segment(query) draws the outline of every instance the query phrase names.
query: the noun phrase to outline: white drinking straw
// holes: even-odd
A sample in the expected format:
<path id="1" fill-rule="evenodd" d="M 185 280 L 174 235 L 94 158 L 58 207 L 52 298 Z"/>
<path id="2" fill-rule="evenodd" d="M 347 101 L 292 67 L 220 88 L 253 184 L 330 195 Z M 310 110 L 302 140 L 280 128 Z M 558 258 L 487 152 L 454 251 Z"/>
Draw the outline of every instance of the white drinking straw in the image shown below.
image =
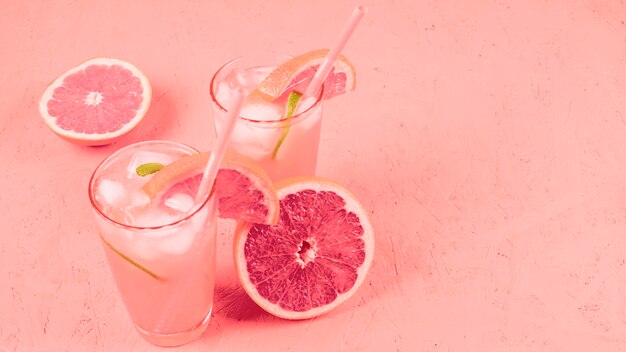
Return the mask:
<path id="1" fill-rule="evenodd" d="M 367 12 L 367 7 L 360 5 L 353 10 L 352 14 L 344 28 L 335 45 L 329 51 L 313 78 L 311 82 L 303 94 L 303 98 L 314 96 L 316 95 L 328 76 L 336 61 L 359 22 Z"/>
<path id="2" fill-rule="evenodd" d="M 228 112 L 224 126 L 220 134 L 218 135 L 212 151 L 211 152 L 200 184 L 196 196 L 196 204 L 200 204 L 207 195 L 211 186 L 213 185 L 215 179 L 226 150 L 226 147 L 229 141 L 244 102 L 245 92 L 242 88 L 238 88 L 235 93 L 233 102 Z"/>

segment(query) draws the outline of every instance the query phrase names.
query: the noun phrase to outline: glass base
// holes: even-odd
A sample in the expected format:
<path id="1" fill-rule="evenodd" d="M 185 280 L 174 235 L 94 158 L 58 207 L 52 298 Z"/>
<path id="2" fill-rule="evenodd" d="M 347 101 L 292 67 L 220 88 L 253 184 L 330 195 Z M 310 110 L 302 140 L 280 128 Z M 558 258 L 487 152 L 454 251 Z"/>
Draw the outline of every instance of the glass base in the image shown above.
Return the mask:
<path id="1" fill-rule="evenodd" d="M 201 323 L 186 331 L 170 334 L 160 334 L 147 331 L 137 326 L 136 328 L 141 336 L 147 341 L 155 345 L 163 347 L 172 347 L 184 345 L 198 338 L 205 330 L 208 326 L 212 312 L 210 310 L 205 319 Z"/>

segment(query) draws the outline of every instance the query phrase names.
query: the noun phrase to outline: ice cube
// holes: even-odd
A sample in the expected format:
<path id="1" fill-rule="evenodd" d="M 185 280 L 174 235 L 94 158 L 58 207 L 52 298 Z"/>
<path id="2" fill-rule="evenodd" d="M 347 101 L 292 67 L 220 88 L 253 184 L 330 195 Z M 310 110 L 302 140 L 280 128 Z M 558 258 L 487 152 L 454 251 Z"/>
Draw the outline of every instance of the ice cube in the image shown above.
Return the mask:
<path id="1" fill-rule="evenodd" d="M 130 192 L 129 197 L 129 207 L 136 208 L 143 208 L 147 207 L 150 203 L 150 198 L 146 192 L 142 189 L 135 189 Z"/>
<path id="2" fill-rule="evenodd" d="M 148 234 L 139 240 L 138 244 L 143 248 L 142 255 L 144 259 L 152 259 L 163 253 L 170 254 L 180 254 L 186 252 L 193 242 L 195 235 L 189 222 L 182 222 L 175 225 L 156 229 L 151 229 Z M 180 213 L 176 213 L 165 207 L 160 206 L 156 208 L 151 208 L 148 212 L 144 212 L 141 216 L 136 218 L 136 223 L 140 226 L 155 226 L 171 224 L 183 218 Z"/>
<path id="3" fill-rule="evenodd" d="M 238 68 L 234 68 L 225 75 L 224 79 L 219 83 L 226 83 L 230 89 L 234 90 L 240 87 L 245 89 L 250 83 L 245 70 Z"/>
<path id="4" fill-rule="evenodd" d="M 238 152 L 254 159 L 261 159 L 270 155 L 282 132 L 281 128 L 274 125 L 263 126 L 260 124 L 251 123 L 239 120 L 235 125 L 229 144 L 229 146 Z M 278 107 L 268 104 L 263 104 L 255 103 L 244 107 L 242 111 L 242 116 L 259 120 L 271 120 L 280 119 L 281 115 L 281 111 Z M 216 116 L 215 125 L 217 135 L 223 132 L 224 122 L 224 116 Z"/>
<path id="5" fill-rule="evenodd" d="M 245 90 L 250 90 L 254 88 L 255 82 L 253 81 L 253 77 L 249 76 L 248 72 L 242 69 L 234 69 L 231 73 L 232 77 L 229 83 L 233 89 L 242 88 Z"/>
<path id="6" fill-rule="evenodd" d="M 199 248 L 193 244 L 200 245 L 199 241 L 207 241 L 206 237 L 197 238 L 200 236 L 214 235 L 216 230 L 216 221 L 211 221 L 207 222 L 207 217 L 211 214 L 215 214 L 217 203 L 212 201 L 208 205 L 202 208 L 189 219 L 178 227 L 178 234 L 165 237 L 159 243 L 159 247 L 162 252 L 173 254 L 181 254 L 190 250 L 190 248 Z"/>
<path id="7" fill-rule="evenodd" d="M 181 226 L 176 233 L 169 236 L 164 236 L 158 243 L 158 247 L 160 251 L 166 253 L 175 255 L 184 253 L 188 251 L 192 245 L 195 238 L 196 232 L 192 231 L 192 226 Z"/>
<path id="8" fill-rule="evenodd" d="M 108 179 L 103 179 L 97 184 L 96 195 L 96 200 L 102 204 L 112 207 L 117 207 L 121 206 L 126 199 L 127 191 L 123 184 L 119 182 Z"/>
<path id="9" fill-rule="evenodd" d="M 281 129 L 275 128 L 266 128 L 251 126 L 244 123 L 237 123 L 234 128 L 230 143 L 230 147 L 242 154 L 254 159 L 261 159 L 270 156 L 272 151 L 280 136 Z"/>
<path id="10" fill-rule="evenodd" d="M 170 224 L 175 222 L 181 218 L 180 214 L 175 214 L 165 209 L 159 208 L 149 208 L 149 209 L 135 213 L 133 217 L 135 222 L 132 225 L 139 227 L 154 227 L 166 225 Z"/>
<path id="11" fill-rule="evenodd" d="M 228 83 L 220 82 L 217 87 L 216 94 L 216 99 L 220 104 L 223 107 L 227 110 L 232 104 L 232 100 L 234 96 L 234 90 L 231 89 Z"/>
<path id="12" fill-rule="evenodd" d="M 159 230 L 150 230 L 149 232 L 143 233 L 136 233 L 132 239 L 131 252 L 133 256 L 142 261 L 151 261 L 157 259 L 161 254 L 156 243 L 157 239 L 154 238 L 154 234 Z"/>
<path id="13" fill-rule="evenodd" d="M 236 88 L 231 87 L 228 83 L 220 82 L 217 89 L 216 94 L 216 99 L 223 108 L 227 111 L 231 109 L 236 93 Z M 246 90 L 245 94 L 250 94 Z"/>
<path id="14" fill-rule="evenodd" d="M 145 209 L 149 206 L 151 201 L 149 196 L 141 189 L 135 189 L 130 191 L 127 199 L 127 203 L 121 210 L 123 214 L 125 224 L 135 224 L 136 222 L 135 218 L 139 214 L 146 211 Z"/>
<path id="15" fill-rule="evenodd" d="M 249 92 L 255 89 L 257 85 L 265 79 L 274 68 L 271 66 L 257 66 L 259 67 L 246 68 L 248 69 L 235 68 L 228 72 L 221 82 L 226 83 L 233 91 L 239 88 L 243 88 L 244 90 Z"/>
<path id="16" fill-rule="evenodd" d="M 170 155 L 155 152 L 145 151 L 139 151 L 134 153 L 127 167 L 127 177 L 130 179 L 138 177 L 136 171 L 137 167 L 143 164 L 150 163 L 159 163 L 165 165 L 172 163 L 173 159 Z"/>
<path id="17" fill-rule="evenodd" d="M 243 106 L 240 115 L 247 118 L 255 120 L 267 121 L 278 120 L 282 118 L 283 113 L 283 109 L 273 104 L 264 104 L 256 102 L 254 103 L 250 103 Z"/>
<path id="18" fill-rule="evenodd" d="M 182 214 L 186 214 L 193 208 L 194 204 L 194 199 L 190 195 L 182 193 L 177 193 L 165 199 L 164 205 L 173 210 L 178 212 Z"/>
<path id="19" fill-rule="evenodd" d="M 253 83 L 254 88 L 264 80 L 275 68 L 274 66 L 256 66 L 258 67 L 253 67 L 246 70 L 247 74 L 247 79 Z"/>

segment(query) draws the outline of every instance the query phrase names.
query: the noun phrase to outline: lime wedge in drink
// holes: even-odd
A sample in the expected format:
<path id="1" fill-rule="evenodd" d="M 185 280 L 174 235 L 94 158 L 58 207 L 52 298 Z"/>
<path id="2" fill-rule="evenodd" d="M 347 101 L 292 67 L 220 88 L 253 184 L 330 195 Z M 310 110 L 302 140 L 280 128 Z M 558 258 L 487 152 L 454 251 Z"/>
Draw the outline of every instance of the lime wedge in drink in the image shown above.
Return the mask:
<path id="1" fill-rule="evenodd" d="M 146 268 L 114 247 L 107 241 L 104 238 L 100 233 L 100 236 L 104 244 L 115 253 L 125 260 L 130 264 L 157 280 L 163 280 L 162 278 L 150 270 Z"/>
<path id="2" fill-rule="evenodd" d="M 287 101 L 287 106 L 285 112 L 285 118 L 292 117 L 295 112 L 297 106 L 302 97 L 302 94 L 296 91 L 292 91 L 289 95 Z M 284 127 L 280 137 L 278 141 L 273 150 L 272 159 L 276 158 L 278 151 L 285 139 L 289 131 L 290 127 L 290 122 L 286 122 L 289 123 L 286 127 Z"/>

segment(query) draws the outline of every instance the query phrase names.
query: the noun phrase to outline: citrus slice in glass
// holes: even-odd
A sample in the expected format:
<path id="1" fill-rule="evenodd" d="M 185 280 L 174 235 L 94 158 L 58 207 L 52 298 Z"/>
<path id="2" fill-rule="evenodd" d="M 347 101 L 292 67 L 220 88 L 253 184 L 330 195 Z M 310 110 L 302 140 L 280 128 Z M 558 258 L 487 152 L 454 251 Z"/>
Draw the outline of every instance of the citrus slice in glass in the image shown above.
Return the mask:
<path id="1" fill-rule="evenodd" d="M 290 59 L 279 66 L 266 77 L 256 88 L 252 93 L 250 97 L 259 97 L 266 100 L 273 101 L 279 98 L 286 92 L 294 90 L 304 92 L 323 61 L 328 52 L 328 49 L 318 49 Z M 328 99 L 346 92 L 354 90 L 356 83 L 356 73 L 353 65 L 345 56 L 341 55 L 336 62 L 332 71 L 324 83 L 324 99 Z"/>
<path id="2" fill-rule="evenodd" d="M 67 140 L 80 145 L 104 145 L 114 142 L 137 126 L 147 112 L 151 99 L 151 87 L 146 76 L 130 63 L 112 58 L 95 58 L 71 69 L 59 77 L 48 86 L 39 102 L 39 111 L 44 121 L 54 133 Z"/>
<path id="3" fill-rule="evenodd" d="M 327 180 L 318 178 L 300 178 L 282 181 L 276 186 L 280 204 L 280 215 L 277 225 L 250 224 L 240 223 L 236 231 L 234 245 L 235 264 L 238 276 L 246 292 L 261 308 L 278 317 L 289 319 L 307 319 L 326 313 L 352 296 L 364 281 L 374 255 L 374 231 L 365 210 L 354 196 L 342 186 Z"/>
<path id="4" fill-rule="evenodd" d="M 228 152 L 217 174 L 214 186 L 218 208 L 219 217 L 266 224 L 275 224 L 278 218 L 278 200 L 272 183 L 267 173 L 252 161 L 240 155 Z M 185 156 L 165 166 L 155 173 L 149 181 L 142 188 L 151 199 L 160 198 L 167 199 L 169 194 L 184 193 L 195 197 L 202 178 L 204 169 L 208 161 L 209 151 Z"/>

